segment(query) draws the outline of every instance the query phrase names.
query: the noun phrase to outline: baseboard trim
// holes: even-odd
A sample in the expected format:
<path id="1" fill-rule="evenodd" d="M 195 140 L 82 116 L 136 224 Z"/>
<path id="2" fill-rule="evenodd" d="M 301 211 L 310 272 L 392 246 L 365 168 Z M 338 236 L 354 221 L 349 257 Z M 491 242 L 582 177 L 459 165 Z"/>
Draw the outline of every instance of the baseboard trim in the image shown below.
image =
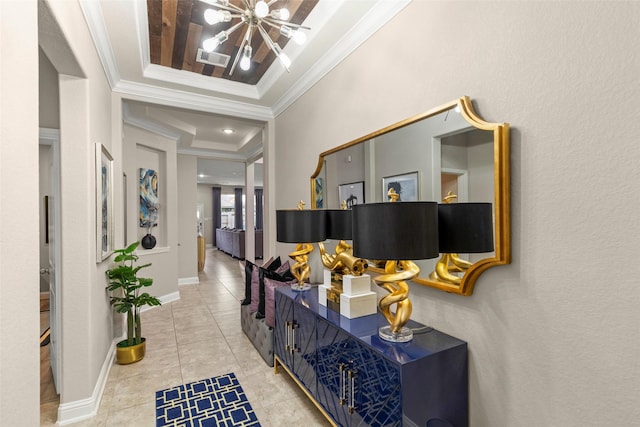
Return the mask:
<path id="1" fill-rule="evenodd" d="M 179 291 L 177 291 L 163 296 L 158 298 L 162 304 L 165 304 L 180 300 L 180 295 Z"/>
<path id="2" fill-rule="evenodd" d="M 195 285 L 199 284 L 199 278 L 200 277 L 196 276 L 195 277 L 191 277 L 181 278 L 178 279 L 178 284 L 179 286 L 186 285 Z"/>
<path id="3" fill-rule="evenodd" d="M 111 345 L 104 362 L 92 394 L 89 398 L 67 403 L 60 403 L 58 410 L 58 420 L 56 425 L 62 426 L 74 423 L 94 417 L 97 413 L 115 356 L 116 341 L 114 340 Z"/>

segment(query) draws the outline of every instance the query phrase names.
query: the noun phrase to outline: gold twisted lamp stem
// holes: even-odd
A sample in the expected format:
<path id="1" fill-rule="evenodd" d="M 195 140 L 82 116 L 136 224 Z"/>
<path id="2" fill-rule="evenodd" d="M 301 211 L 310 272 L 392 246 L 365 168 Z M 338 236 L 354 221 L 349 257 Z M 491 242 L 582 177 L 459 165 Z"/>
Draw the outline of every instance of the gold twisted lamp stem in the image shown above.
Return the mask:
<path id="1" fill-rule="evenodd" d="M 473 264 L 461 258 L 455 253 L 443 253 L 441 257 L 438 261 L 434 270 L 430 274 L 430 279 L 457 285 L 461 284 L 462 278 L 453 273 L 464 273 Z M 450 190 L 443 199 L 443 202 L 447 204 L 451 203 L 458 197 Z"/>
<path id="2" fill-rule="evenodd" d="M 379 309 L 389 323 L 392 333 L 399 333 L 410 318 L 412 310 L 412 305 L 409 299 L 409 287 L 406 282 L 416 277 L 419 273 L 419 268 L 413 261 L 387 261 L 385 267 L 385 273 L 372 279 L 379 286 L 389 292 L 389 294 L 381 298 L 378 304 Z M 395 314 L 391 312 L 391 307 L 396 303 L 396 309 Z"/>
<path id="3" fill-rule="evenodd" d="M 313 245 L 306 243 L 300 243 L 296 245 L 296 250 L 288 255 L 295 262 L 290 269 L 292 273 L 297 280 L 300 288 L 304 287 L 304 284 L 309 277 L 310 273 L 310 268 L 308 264 L 308 256 L 313 250 Z"/>
<path id="4" fill-rule="evenodd" d="M 368 267 L 367 261 L 363 259 L 357 258 L 352 254 L 352 246 L 343 240 L 340 240 L 335 250 L 336 254 L 331 254 L 327 253 L 322 242 L 318 242 L 322 262 L 325 268 L 333 272 L 344 274 L 351 274 L 355 276 L 359 276 L 363 274 Z"/>
<path id="5" fill-rule="evenodd" d="M 387 196 L 389 200 L 389 202 L 396 202 L 399 200 L 400 196 L 395 190 L 392 186 L 388 191 Z"/>
<path id="6" fill-rule="evenodd" d="M 437 280 L 452 284 L 461 284 L 462 278 L 452 273 L 459 272 L 463 273 L 473 264 L 459 257 L 458 254 L 452 253 L 443 253 L 437 263 L 434 271 L 430 275 L 430 279 Z"/>

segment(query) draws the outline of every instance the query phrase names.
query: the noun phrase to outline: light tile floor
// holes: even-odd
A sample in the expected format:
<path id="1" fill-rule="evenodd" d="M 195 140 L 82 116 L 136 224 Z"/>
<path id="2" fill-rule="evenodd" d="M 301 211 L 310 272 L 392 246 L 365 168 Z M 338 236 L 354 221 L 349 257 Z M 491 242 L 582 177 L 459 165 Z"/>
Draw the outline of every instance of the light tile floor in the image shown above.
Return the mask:
<path id="1" fill-rule="evenodd" d="M 330 425 L 327 421 L 287 374 L 281 370 L 277 375 L 263 360 L 242 332 L 240 322 L 240 301 L 244 296 L 244 278 L 237 260 L 214 249 L 208 249 L 204 271 L 199 274 L 200 284 L 180 286 L 180 300 L 143 312 L 143 331 L 148 343 L 144 360 L 131 365 L 113 365 L 104 392 L 98 413 L 94 418 L 73 424 L 75 426 L 155 426 L 155 391 L 190 382 L 231 372 L 235 373 L 262 426 L 266 427 L 297 426 L 313 427 Z M 41 403 L 41 426 L 55 426 L 58 402 Z"/>

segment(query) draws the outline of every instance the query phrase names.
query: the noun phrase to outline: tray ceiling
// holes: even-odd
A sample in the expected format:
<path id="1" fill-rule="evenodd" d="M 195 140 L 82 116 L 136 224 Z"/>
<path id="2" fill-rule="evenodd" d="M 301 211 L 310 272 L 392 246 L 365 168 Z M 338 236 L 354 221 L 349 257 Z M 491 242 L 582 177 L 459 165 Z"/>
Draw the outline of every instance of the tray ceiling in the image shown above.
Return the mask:
<path id="1" fill-rule="evenodd" d="M 408 4 L 410 0 L 278 0 L 269 7 L 286 7 L 292 12 L 290 21 L 310 27 L 306 43 L 302 47 L 272 34 L 293 62 L 288 73 L 262 43 L 262 38 L 255 36 L 253 46 L 256 62 L 248 74 L 237 69 L 232 77 L 219 67 L 196 64 L 194 55 L 204 40 L 236 22 L 210 26 L 203 22 L 203 14 L 208 5 L 200 0 L 101 0 L 95 1 L 79 0 L 109 83 L 113 91 L 122 95 L 124 104 L 123 115 L 126 123 L 175 139 L 178 145 L 178 152 L 203 158 L 242 161 L 258 157 L 261 152 L 261 133 L 267 121 L 276 117 L 355 49 Z M 221 47 L 221 53 L 234 54 L 243 31 L 238 29 Z M 233 127 L 236 131 L 232 136 L 220 133 L 224 127 Z M 236 5 L 243 0 L 230 0 Z"/>

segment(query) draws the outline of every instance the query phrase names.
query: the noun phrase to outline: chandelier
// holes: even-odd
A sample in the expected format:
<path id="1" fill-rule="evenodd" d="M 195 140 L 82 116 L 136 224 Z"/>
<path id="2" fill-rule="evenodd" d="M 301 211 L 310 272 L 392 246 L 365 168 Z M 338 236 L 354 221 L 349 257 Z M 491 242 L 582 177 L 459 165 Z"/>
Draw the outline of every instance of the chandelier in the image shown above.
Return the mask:
<path id="1" fill-rule="evenodd" d="M 289 71 L 291 61 L 278 44 L 272 40 L 264 26 L 277 28 L 281 34 L 301 45 L 306 41 L 306 35 L 302 30 L 309 30 L 309 27 L 287 22 L 290 16 L 289 10 L 285 8 L 270 10 L 270 6 L 278 0 L 263 1 L 249 0 L 242 0 L 245 10 L 233 4 L 228 0 L 200 0 L 218 9 L 207 9 L 204 13 L 204 19 L 209 25 L 213 25 L 224 22 L 229 22 L 233 19 L 240 19 L 240 21 L 228 29 L 221 31 L 214 36 L 203 41 L 203 49 L 207 52 L 211 52 L 228 39 L 229 35 L 246 24 L 246 30 L 241 43 L 230 70 L 229 75 L 233 75 L 238 62 L 241 69 L 245 71 L 249 70 L 251 66 L 252 49 L 251 43 L 254 33 L 259 32 L 267 46 L 273 51 L 285 69 Z"/>

